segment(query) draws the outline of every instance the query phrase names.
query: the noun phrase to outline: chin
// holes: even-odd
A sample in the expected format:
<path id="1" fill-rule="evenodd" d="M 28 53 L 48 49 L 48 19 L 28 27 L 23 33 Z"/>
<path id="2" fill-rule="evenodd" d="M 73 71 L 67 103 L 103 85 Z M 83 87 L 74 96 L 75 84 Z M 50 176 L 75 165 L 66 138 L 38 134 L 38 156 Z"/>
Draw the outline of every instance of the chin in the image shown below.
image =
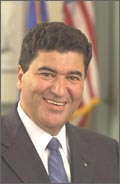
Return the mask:
<path id="1" fill-rule="evenodd" d="M 66 119 L 54 118 L 50 119 L 52 118 L 48 118 L 47 121 L 43 121 L 46 122 L 45 124 L 50 127 L 55 127 L 62 126 L 66 123 Z"/>

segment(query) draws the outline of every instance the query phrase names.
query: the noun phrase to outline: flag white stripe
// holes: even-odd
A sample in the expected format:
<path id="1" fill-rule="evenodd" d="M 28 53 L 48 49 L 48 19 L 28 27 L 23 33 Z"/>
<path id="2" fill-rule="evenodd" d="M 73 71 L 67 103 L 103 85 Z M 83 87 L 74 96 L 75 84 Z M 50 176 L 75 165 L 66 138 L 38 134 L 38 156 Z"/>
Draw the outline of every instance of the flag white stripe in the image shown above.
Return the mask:
<path id="1" fill-rule="evenodd" d="M 89 17 L 90 17 L 93 23 L 95 23 L 95 18 L 94 9 L 93 2 L 91 1 L 86 1 L 86 6 L 88 14 L 89 12 Z"/>

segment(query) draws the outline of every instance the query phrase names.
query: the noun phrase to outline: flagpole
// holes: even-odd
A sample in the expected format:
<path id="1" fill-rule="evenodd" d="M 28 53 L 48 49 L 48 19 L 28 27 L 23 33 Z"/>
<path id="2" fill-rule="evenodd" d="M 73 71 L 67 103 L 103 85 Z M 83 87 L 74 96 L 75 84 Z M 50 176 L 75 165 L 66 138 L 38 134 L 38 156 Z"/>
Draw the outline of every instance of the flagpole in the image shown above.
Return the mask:
<path id="1" fill-rule="evenodd" d="M 41 14 L 41 5 L 40 1 L 35 0 L 35 6 L 36 12 L 35 10 L 36 14 L 36 20 L 37 24 L 41 22 L 42 21 Z"/>

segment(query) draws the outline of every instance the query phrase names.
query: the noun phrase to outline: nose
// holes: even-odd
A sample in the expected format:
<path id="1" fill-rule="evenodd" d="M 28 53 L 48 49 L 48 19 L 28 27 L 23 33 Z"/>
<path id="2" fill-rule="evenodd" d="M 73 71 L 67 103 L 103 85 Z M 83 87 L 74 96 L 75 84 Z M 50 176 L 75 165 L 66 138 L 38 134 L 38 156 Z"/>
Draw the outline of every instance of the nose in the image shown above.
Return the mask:
<path id="1" fill-rule="evenodd" d="M 62 97 L 65 96 L 67 90 L 66 83 L 64 78 L 57 78 L 53 83 L 51 87 L 51 91 L 54 95 L 58 97 Z"/>

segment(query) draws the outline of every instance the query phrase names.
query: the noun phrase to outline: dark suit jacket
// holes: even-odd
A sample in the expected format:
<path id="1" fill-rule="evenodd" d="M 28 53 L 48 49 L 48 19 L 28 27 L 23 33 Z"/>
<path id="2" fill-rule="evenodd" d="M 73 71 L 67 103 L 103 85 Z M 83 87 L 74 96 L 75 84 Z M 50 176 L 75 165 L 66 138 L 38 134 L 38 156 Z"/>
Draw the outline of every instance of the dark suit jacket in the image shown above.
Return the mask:
<path id="1" fill-rule="evenodd" d="M 67 123 L 66 127 L 69 141 L 70 151 L 71 165 L 70 163 L 72 183 L 118 183 L 118 154 L 117 143 L 116 141 L 83 128 L 75 127 Z M 36 151 L 33 144 L 22 123 L 15 108 L 14 110 L 4 117 L 3 116 L 1 124 L 2 130 L 2 143 L 1 166 L 1 183 L 45 183 L 50 183 L 49 178 L 43 164 Z"/>

